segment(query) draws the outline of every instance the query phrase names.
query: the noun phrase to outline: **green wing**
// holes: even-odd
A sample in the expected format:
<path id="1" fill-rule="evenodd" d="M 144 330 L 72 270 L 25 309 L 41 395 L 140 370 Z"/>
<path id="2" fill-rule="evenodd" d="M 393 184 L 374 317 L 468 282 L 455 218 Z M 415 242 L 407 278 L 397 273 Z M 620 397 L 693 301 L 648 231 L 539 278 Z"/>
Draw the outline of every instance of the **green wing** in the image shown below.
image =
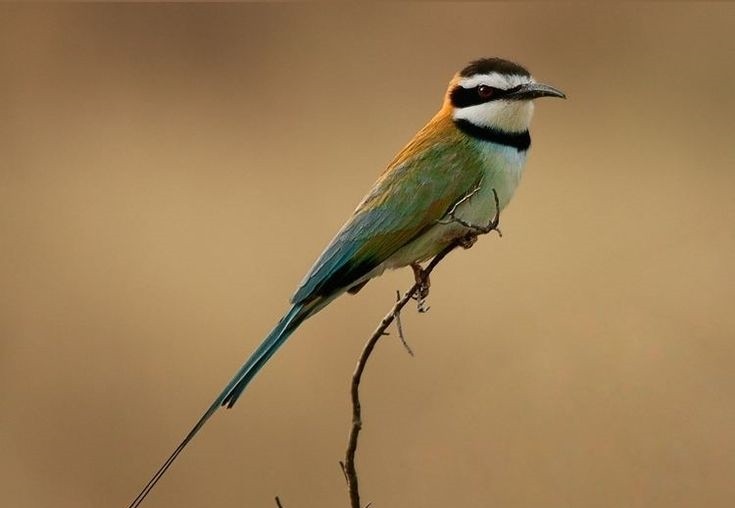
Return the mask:
<path id="1" fill-rule="evenodd" d="M 480 181 L 482 174 L 481 165 L 469 147 L 448 143 L 423 146 L 412 155 L 405 155 L 392 165 L 377 182 L 346 223 L 335 236 L 309 271 L 291 300 L 295 304 L 307 302 L 318 297 L 329 297 L 353 285 L 396 252 L 430 228 L 448 212 L 450 208 Z M 411 151 L 410 145 L 404 152 Z"/>

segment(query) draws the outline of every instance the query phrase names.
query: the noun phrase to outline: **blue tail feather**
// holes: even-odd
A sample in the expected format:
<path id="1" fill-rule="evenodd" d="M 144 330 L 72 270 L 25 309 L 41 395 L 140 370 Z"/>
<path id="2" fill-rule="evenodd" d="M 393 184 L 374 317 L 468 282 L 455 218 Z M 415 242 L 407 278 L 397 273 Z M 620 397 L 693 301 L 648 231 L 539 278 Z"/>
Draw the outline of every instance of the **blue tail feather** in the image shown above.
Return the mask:
<path id="1" fill-rule="evenodd" d="M 303 321 L 306 317 L 303 305 L 294 305 L 290 310 L 281 320 L 241 368 L 220 396 L 220 405 L 229 408 L 233 406 L 248 384 L 265 364 Z"/>
<path id="2" fill-rule="evenodd" d="M 159 469 L 129 506 L 129 508 L 134 508 L 138 507 L 181 452 L 220 406 L 232 407 L 251 380 L 286 340 L 306 318 L 313 314 L 314 310 L 303 304 L 293 306 L 279 322 L 257 349 L 253 353 L 207 410 L 200 418 L 183 440 Z"/>

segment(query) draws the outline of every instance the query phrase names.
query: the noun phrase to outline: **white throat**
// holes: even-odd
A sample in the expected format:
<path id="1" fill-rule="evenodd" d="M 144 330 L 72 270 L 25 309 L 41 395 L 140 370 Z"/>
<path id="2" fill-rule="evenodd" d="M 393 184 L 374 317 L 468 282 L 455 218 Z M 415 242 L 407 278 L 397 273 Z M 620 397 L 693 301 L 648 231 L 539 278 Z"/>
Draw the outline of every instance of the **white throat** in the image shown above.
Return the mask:
<path id="1" fill-rule="evenodd" d="M 529 129 L 533 113 L 534 107 L 532 101 L 520 101 L 498 100 L 487 103 L 463 108 L 454 109 L 453 118 L 456 120 L 461 119 L 466 120 L 477 126 L 494 128 L 505 132 L 516 133 L 523 132 Z"/>

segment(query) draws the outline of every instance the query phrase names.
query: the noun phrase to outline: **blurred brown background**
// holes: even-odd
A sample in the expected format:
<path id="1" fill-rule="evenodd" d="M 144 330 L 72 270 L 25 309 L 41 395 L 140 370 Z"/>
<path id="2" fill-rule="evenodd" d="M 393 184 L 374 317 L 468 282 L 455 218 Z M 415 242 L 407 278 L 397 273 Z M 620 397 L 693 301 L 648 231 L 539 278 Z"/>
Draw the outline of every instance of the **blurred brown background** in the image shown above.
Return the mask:
<path id="1" fill-rule="evenodd" d="M 403 322 L 417 357 L 410 358 L 392 335 L 379 345 L 363 385 L 365 428 L 358 457 L 364 500 L 376 507 L 735 507 L 735 228 L 733 114 L 735 8 L 731 5 L 440 5 L 138 5 L 54 6 L 5 4 L 0 9 L 0 394 L 0 482 L 6 507 L 125 507 L 287 306 L 287 300 L 308 267 L 391 157 L 438 108 L 446 83 L 456 70 L 478 56 L 500 55 L 523 62 L 540 79 L 566 90 L 570 100 L 538 102 L 533 147 L 523 184 L 502 219 L 503 238 L 486 237 L 473 250 L 454 254 L 435 273 L 428 315 L 406 312 Z M 359 350 L 411 273 L 403 270 L 372 283 L 357 297 L 343 298 L 305 325 L 260 375 L 233 411 L 216 415 L 147 500 L 151 508 L 272 506 L 277 493 L 288 508 L 347 506 L 340 467 L 349 424 L 348 383 Z"/>

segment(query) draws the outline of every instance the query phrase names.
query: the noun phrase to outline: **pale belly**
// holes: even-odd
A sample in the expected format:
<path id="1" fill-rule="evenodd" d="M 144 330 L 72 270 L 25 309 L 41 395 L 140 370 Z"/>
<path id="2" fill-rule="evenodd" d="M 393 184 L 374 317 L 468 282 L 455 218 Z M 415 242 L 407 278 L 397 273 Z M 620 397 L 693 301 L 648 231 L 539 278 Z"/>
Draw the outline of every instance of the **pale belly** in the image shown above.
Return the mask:
<path id="1" fill-rule="evenodd" d="M 507 206 L 519 183 L 526 160 L 526 153 L 519 153 L 513 148 L 487 147 L 487 170 L 479 188 L 472 196 L 457 207 L 455 211 L 455 216 L 470 224 L 485 227 L 495 216 L 497 212 L 493 189 L 497 194 L 501 212 Z M 451 217 L 446 217 L 433 227 L 401 249 L 372 273 L 370 277 L 378 275 L 387 269 L 394 269 L 414 263 L 427 261 L 438 253 L 452 241 L 466 234 L 469 230 L 457 222 L 452 222 Z M 474 189 L 468 189 L 469 193 Z"/>

